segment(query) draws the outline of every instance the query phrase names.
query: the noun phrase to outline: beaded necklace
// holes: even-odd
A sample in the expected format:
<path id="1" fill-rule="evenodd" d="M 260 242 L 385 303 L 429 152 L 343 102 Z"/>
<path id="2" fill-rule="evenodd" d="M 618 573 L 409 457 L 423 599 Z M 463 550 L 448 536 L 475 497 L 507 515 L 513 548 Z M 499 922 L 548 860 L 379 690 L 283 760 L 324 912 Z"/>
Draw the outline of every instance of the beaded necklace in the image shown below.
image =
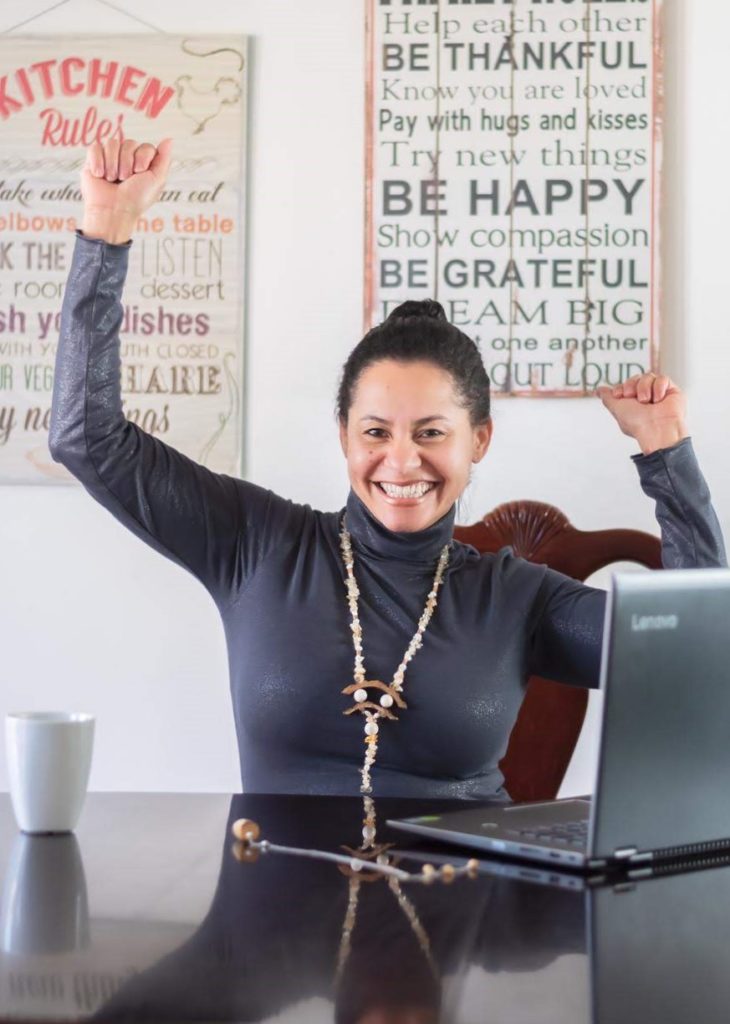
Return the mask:
<path id="1" fill-rule="evenodd" d="M 422 644 L 422 637 L 437 604 L 437 596 L 449 558 L 450 544 L 445 545 L 440 554 L 432 586 L 416 631 L 390 684 L 377 680 L 366 680 L 362 648 L 362 630 L 359 619 L 358 605 L 359 591 L 353 572 L 354 560 L 350 536 L 343 516 L 340 535 L 342 556 L 347 575 L 346 584 L 352 621 L 351 628 L 355 653 L 354 682 L 343 689 L 341 693 L 353 696 L 355 704 L 342 713 L 348 715 L 358 712 L 363 714 L 366 720 L 364 728 L 365 750 L 364 762 L 361 771 L 361 793 L 366 794 L 372 793 L 371 770 L 376 758 L 379 727 L 377 719 L 398 720 L 391 709 L 394 704 L 401 710 L 408 706 L 401 696 L 404 675 L 408 664 Z M 367 687 L 381 692 L 378 704 L 368 698 Z"/>

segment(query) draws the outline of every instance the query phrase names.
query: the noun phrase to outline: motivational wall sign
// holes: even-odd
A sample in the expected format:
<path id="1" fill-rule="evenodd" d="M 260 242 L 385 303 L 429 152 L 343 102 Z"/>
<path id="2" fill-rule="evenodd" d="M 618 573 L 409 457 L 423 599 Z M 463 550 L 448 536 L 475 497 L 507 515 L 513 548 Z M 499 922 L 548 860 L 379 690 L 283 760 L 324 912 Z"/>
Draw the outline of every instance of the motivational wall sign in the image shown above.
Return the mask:
<path id="1" fill-rule="evenodd" d="M 431 0 L 367 0 L 367 119 L 365 328 L 375 325 L 403 300 L 434 297 L 444 305 L 449 320 L 478 342 L 497 393 L 516 395 L 587 395 L 600 383 L 614 384 L 657 365 L 659 338 L 659 191 L 662 123 L 659 0 Z"/>
<path id="2" fill-rule="evenodd" d="M 83 206 L 79 177 L 89 144 L 115 138 L 157 143 L 167 135 L 173 138 L 173 163 L 162 197 L 137 223 L 123 298 L 121 391 L 126 418 L 213 470 L 240 474 L 242 432 L 243 298 L 247 39 L 135 34 L 127 36 L 17 36 L 0 38 L 0 482 L 69 482 L 72 476 L 49 456 L 47 441 L 61 305 Z"/>

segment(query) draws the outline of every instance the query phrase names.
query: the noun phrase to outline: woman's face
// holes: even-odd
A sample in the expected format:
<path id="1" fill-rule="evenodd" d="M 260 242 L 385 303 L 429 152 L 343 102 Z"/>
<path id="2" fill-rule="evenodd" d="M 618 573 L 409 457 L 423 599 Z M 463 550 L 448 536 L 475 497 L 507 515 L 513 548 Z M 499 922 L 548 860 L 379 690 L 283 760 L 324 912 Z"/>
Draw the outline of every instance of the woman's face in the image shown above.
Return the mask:
<path id="1" fill-rule="evenodd" d="M 447 513 L 468 484 L 471 465 L 480 461 L 486 452 L 491 438 L 492 423 L 472 428 L 467 410 L 459 403 L 451 374 L 430 362 L 399 362 L 392 359 L 383 359 L 368 366 L 362 373 L 356 386 L 346 425 L 340 423 L 340 441 L 347 460 L 349 478 L 353 490 L 382 524 L 392 531 L 415 531 L 427 528 Z"/>

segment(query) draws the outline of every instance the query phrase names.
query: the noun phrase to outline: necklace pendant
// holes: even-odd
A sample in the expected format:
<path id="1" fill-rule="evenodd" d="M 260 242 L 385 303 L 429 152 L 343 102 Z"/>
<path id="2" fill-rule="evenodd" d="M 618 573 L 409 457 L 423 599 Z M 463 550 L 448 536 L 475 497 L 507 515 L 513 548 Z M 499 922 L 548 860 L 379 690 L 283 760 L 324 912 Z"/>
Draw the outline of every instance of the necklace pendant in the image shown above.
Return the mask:
<path id="1" fill-rule="evenodd" d="M 389 709 L 394 705 L 398 708 L 407 709 L 407 704 L 393 685 L 385 683 L 379 680 L 365 680 L 350 684 L 342 690 L 343 694 L 352 696 L 355 702 L 353 706 L 344 711 L 343 714 L 348 715 L 358 712 L 374 712 L 379 716 L 393 720 L 397 720 L 397 716 Z M 380 692 L 379 702 L 377 703 L 369 698 L 368 689 L 373 689 Z"/>

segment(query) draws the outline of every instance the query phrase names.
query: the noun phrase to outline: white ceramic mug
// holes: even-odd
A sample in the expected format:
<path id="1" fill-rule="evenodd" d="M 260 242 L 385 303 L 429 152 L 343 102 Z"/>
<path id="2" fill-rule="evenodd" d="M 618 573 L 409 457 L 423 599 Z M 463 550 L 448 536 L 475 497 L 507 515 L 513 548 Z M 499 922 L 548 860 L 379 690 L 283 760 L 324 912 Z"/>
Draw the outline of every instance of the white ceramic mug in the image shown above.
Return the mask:
<path id="1" fill-rule="evenodd" d="M 6 744 L 11 798 L 18 826 L 25 833 L 53 833 L 74 831 L 83 806 L 90 770 L 94 730 L 94 717 L 90 714 L 71 712 L 17 712 L 6 715 Z"/>

